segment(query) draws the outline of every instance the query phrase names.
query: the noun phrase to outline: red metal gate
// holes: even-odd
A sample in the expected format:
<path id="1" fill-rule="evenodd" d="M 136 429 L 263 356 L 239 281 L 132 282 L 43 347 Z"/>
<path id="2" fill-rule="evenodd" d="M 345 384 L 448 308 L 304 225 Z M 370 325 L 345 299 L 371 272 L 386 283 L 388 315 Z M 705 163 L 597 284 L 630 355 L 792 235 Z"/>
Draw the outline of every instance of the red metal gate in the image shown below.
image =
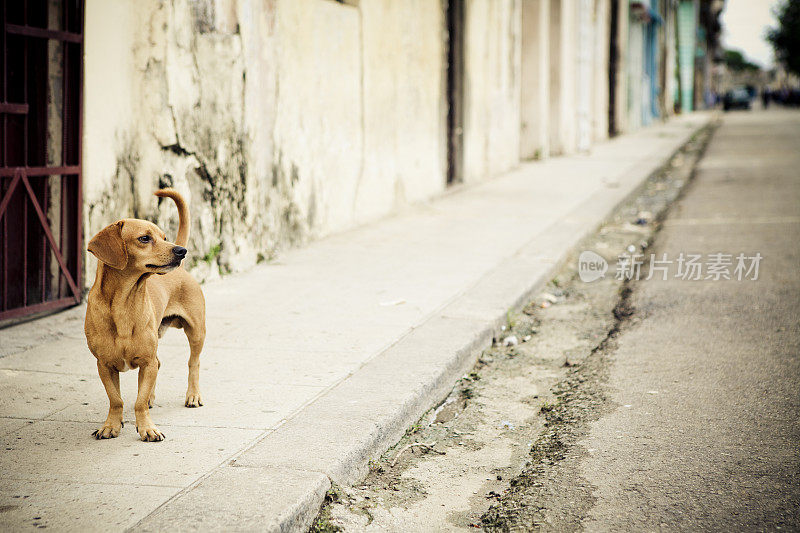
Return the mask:
<path id="1" fill-rule="evenodd" d="M 1 0 L 0 24 L 2 39 L 0 58 L 2 88 L 0 95 L 0 230 L 0 325 L 11 319 L 77 304 L 81 299 L 81 137 L 84 0 Z"/>

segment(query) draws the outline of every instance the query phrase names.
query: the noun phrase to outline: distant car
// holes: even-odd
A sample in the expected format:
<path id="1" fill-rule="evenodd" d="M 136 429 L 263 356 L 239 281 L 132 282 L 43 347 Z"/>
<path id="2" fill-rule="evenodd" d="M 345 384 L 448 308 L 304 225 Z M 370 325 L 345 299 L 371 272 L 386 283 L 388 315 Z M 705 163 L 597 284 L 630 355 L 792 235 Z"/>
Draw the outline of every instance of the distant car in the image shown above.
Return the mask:
<path id="1" fill-rule="evenodd" d="M 732 109 L 751 109 L 751 101 L 752 99 L 750 94 L 746 88 L 740 87 L 742 88 L 736 88 L 726 93 L 723 100 L 723 107 L 725 111 Z"/>

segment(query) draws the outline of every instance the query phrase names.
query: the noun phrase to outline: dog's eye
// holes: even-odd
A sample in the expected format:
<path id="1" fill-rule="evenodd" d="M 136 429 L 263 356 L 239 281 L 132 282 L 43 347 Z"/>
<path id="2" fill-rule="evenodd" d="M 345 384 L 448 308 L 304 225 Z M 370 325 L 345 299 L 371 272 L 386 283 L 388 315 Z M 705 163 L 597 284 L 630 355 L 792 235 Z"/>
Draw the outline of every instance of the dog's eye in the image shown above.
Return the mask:
<path id="1" fill-rule="evenodd" d="M 146 243 L 150 242 L 151 238 L 149 237 L 151 236 L 145 235 L 138 238 L 138 240 L 142 243 Z"/>

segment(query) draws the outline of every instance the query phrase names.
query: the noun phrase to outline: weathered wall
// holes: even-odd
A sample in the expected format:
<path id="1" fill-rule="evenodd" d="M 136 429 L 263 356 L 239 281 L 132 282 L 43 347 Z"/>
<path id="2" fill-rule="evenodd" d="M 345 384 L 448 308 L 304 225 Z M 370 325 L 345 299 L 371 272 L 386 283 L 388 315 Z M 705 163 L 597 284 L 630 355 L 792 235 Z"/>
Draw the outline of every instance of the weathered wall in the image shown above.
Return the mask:
<path id="1" fill-rule="evenodd" d="M 279 195 L 289 205 L 294 199 L 278 187 L 265 187 L 263 176 L 271 175 L 269 163 L 262 169 L 252 157 L 254 138 L 263 140 L 267 123 L 248 131 L 248 120 L 259 117 L 257 108 L 251 116 L 245 113 L 245 101 L 250 91 L 259 90 L 261 99 L 269 100 L 271 86 L 248 87 L 247 75 L 262 69 L 247 69 L 247 64 L 257 65 L 262 52 L 253 42 L 246 46 L 245 36 L 265 22 L 264 18 L 250 18 L 240 26 L 236 10 L 215 10 L 214 2 L 171 1 L 94 1 L 87 2 L 85 49 L 84 196 L 87 238 L 117 218 L 131 216 L 154 219 L 174 235 L 176 220 L 174 207 L 151 196 L 153 191 L 160 186 L 175 186 L 191 201 L 193 227 L 190 247 L 194 252 L 194 260 L 205 257 L 203 277 L 222 268 L 234 270 L 237 264 L 249 265 L 257 260 L 257 250 L 268 249 L 276 235 L 265 230 L 270 217 L 279 219 L 282 228 L 295 222 L 288 207 L 268 200 Z M 89 255 L 87 279 L 93 278 L 94 260 Z M 258 148 L 271 153 L 272 147 L 266 142 Z"/>
<path id="2" fill-rule="evenodd" d="M 541 159 L 549 156 L 549 132 L 550 80 L 549 75 L 550 65 L 549 32 L 550 18 L 549 9 L 551 0 L 522 0 L 521 11 L 521 83 L 520 112 L 521 116 L 520 155 L 522 159 Z"/>
<path id="3" fill-rule="evenodd" d="M 629 48 L 628 57 L 628 76 L 627 81 L 628 93 L 628 131 L 635 131 L 643 125 L 643 115 L 644 84 L 643 80 L 644 72 L 643 66 L 644 60 L 644 25 L 636 19 L 630 18 L 629 25 L 628 44 Z"/>
<path id="4" fill-rule="evenodd" d="M 135 114 L 134 107 L 134 63 L 131 51 L 134 41 L 134 23 L 135 13 L 132 2 L 116 2 L 88 1 L 85 22 L 85 55 L 83 177 L 84 215 L 88 221 L 107 218 L 113 213 L 126 213 L 132 204 L 132 184 L 127 168 L 131 166 L 135 151 L 132 147 Z M 97 224 L 84 226 L 88 238 L 101 226 Z M 93 47 L 94 42 L 102 44 Z"/>
<path id="5" fill-rule="evenodd" d="M 193 214 L 189 264 L 201 279 L 248 268 L 282 249 L 381 217 L 408 202 L 422 201 L 444 191 L 447 172 L 446 24 L 443 0 L 87 0 L 85 37 L 84 232 L 88 238 L 117 218 L 131 216 L 152 219 L 174 236 L 177 216 L 170 201 L 157 201 L 151 193 L 159 187 L 174 186 L 188 198 Z M 629 82 L 642 56 L 630 56 L 627 1 L 621 0 L 465 0 L 463 107 L 463 178 L 467 183 L 489 178 L 517 166 L 520 159 L 570 153 L 606 136 L 608 113 L 608 14 L 610 2 L 619 3 L 621 57 L 618 76 L 616 116 L 620 128 L 627 127 L 627 110 L 638 101 Z M 92 282 L 95 266 L 93 256 L 87 256 L 87 281 Z"/>
<path id="6" fill-rule="evenodd" d="M 677 81 L 677 75 L 676 22 L 676 15 L 674 9 L 667 9 L 664 18 L 662 37 L 664 48 L 662 55 L 664 63 L 662 66 L 664 82 L 664 88 L 661 95 L 662 104 L 662 108 L 665 118 L 675 114 L 675 104 L 678 98 Z"/>
<path id="7" fill-rule="evenodd" d="M 404 202 L 421 200 L 443 191 L 445 180 L 443 85 L 444 64 L 442 7 L 439 2 L 371 0 L 356 6 L 321 0 L 88 0 L 85 31 L 84 222 L 87 238 L 121 216 L 151 218 L 174 235 L 177 215 L 169 201 L 157 202 L 151 193 L 160 186 L 174 186 L 189 199 L 192 212 L 191 263 L 201 279 L 248 268 L 283 247 L 328 234 L 385 214 Z M 95 262 L 87 257 L 87 281 L 93 280 Z"/>
<path id="8" fill-rule="evenodd" d="M 353 209 L 357 223 L 382 215 L 407 202 L 416 202 L 443 191 L 446 179 L 446 154 L 445 137 L 446 105 L 444 97 L 445 83 L 444 15 L 441 3 L 429 0 L 361 0 L 360 5 L 363 29 L 364 136 L 365 140 L 362 170 L 353 201 Z"/>
<path id="9" fill-rule="evenodd" d="M 575 48 L 576 64 L 576 89 L 577 99 L 576 112 L 575 149 L 581 152 L 587 152 L 590 148 L 592 141 L 592 96 L 593 92 L 594 32 L 593 22 L 594 14 L 594 0 L 578 0 L 576 4 L 576 16 L 574 20 L 577 33 L 577 40 Z"/>
<path id="10" fill-rule="evenodd" d="M 610 12 L 609 0 L 595 0 L 594 10 L 593 81 L 592 93 L 593 97 L 592 110 L 592 123 L 593 141 L 598 142 L 604 140 L 608 137 L 609 106 L 609 77 L 608 68 L 609 64 L 610 30 L 609 10 Z"/>
<path id="11" fill-rule="evenodd" d="M 278 234 L 295 241 L 345 227 L 352 220 L 352 198 L 357 185 L 363 146 L 363 95 L 361 79 L 362 66 L 359 12 L 354 8 L 330 2 L 297 2 L 293 0 L 279 0 L 276 4 L 277 32 L 277 62 L 265 67 L 275 69 L 278 83 L 274 132 L 275 148 L 273 186 L 285 185 L 295 199 L 291 214 L 295 227 L 282 229 Z"/>
<path id="12" fill-rule="evenodd" d="M 629 66 L 628 39 L 629 29 L 628 25 L 629 17 L 629 4 L 628 0 L 609 0 L 616 3 L 618 12 L 616 34 L 618 58 L 616 70 L 613 74 L 616 80 L 615 91 L 615 109 L 614 109 L 616 129 L 616 133 L 622 133 L 627 132 L 629 128 L 628 121 L 628 99 L 627 74 Z"/>
<path id="13" fill-rule="evenodd" d="M 495 175 L 518 164 L 520 144 L 520 71 L 521 43 L 521 11 L 520 0 L 468 0 L 466 6 L 465 61 L 464 181 L 469 182 Z"/>
<path id="14" fill-rule="evenodd" d="M 576 85 L 578 70 L 578 23 L 577 0 L 550 0 L 550 26 L 549 30 L 550 44 L 550 94 L 549 135 L 550 154 L 555 155 L 569 154 L 575 152 L 577 145 L 577 125 L 578 92 Z"/>
<path id="15" fill-rule="evenodd" d="M 568 154 L 576 150 L 589 151 L 592 145 L 608 137 L 609 113 L 610 0 L 523 0 L 521 6 L 521 117 L 520 158 L 525 159 L 538 159 L 553 154 Z"/>

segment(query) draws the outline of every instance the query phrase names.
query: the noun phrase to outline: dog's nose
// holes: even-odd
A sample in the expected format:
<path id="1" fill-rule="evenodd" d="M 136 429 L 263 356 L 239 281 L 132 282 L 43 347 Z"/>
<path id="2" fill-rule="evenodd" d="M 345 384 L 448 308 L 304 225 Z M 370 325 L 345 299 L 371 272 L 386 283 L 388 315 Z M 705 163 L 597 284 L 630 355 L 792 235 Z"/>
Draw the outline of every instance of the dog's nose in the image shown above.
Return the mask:
<path id="1" fill-rule="evenodd" d="M 174 255 L 180 258 L 184 258 L 186 256 L 187 250 L 186 248 L 179 246 L 175 246 L 172 250 Z"/>

